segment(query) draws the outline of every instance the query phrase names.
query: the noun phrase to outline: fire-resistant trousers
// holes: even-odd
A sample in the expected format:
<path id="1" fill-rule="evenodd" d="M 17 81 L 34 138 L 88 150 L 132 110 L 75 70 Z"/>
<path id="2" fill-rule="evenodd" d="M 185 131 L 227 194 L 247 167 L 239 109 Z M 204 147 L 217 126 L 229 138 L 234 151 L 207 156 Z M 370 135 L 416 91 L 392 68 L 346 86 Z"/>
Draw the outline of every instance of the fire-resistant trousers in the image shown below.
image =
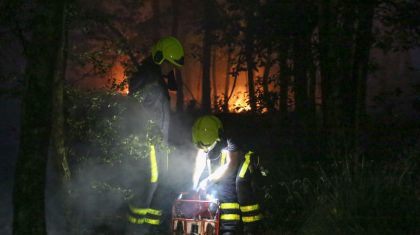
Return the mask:
<path id="1" fill-rule="evenodd" d="M 158 183 L 163 174 L 159 174 L 165 172 L 165 166 L 163 154 L 158 152 L 154 145 L 150 145 L 150 153 L 148 161 L 149 169 L 150 170 L 144 180 L 138 186 L 135 191 L 135 194 L 128 204 L 127 213 L 126 215 L 128 224 L 127 229 L 127 234 L 147 234 L 150 230 L 154 230 L 162 223 L 163 213 L 162 206 L 164 191 L 161 184 Z"/>
<path id="2" fill-rule="evenodd" d="M 244 233 L 258 234 L 258 230 L 262 216 L 259 203 L 257 201 L 254 190 L 252 186 L 253 175 L 252 152 L 248 152 L 245 156 L 243 161 L 240 166 L 236 178 L 236 187 L 237 197 L 240 209 L 243 228 Z"/>
<path id="3" fill-rule="evenodd" d="M 222 235 L 226 233 L 236 234 L 240 231 L 240 227 L 241 223 L 239 205 L 237 199 L 235 183 L 235 175 L 229 179 L 221 181 L 216 187 L 217 194 L 220 204 L 220 234 Z"/>

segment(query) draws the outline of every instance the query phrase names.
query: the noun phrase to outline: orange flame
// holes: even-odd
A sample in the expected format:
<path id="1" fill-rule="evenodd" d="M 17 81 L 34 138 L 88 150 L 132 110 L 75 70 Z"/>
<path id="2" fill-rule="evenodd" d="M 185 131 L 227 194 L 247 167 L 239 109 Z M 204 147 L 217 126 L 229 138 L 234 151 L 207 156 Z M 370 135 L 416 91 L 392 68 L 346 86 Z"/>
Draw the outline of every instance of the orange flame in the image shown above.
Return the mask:
<path id="1" fill-rule="evenodd" d="M 110 73 L 111 78 L 114 78 L 116 83 L 116 84 L 120 84 L 126 79 L 124 67 L 123 67 L 122 63 L 124 63 L 125 59 L 121 57 L 117 59 L 112 68 Z M 123 89 L 118 91 L 123 95 L 127 95 L 128 93 L 128 86 L 129 85 L 125 84 Z"/>
<path id="2" fill-rule="evenodd" d="M 236 96 L 231 98 L 231 100 L 229 100 L 228 108 L 230 112 L 238 113 L 245 112 L 251 110 L 250 103 L 249 105 L 248 99 L 249 99 L 245 92 L 246 87 L 239 87 L 238 91 L 236 91 Z"/>
<path id="3" fill-rule="evenodd" d="M 232 105 L 230 105 L 229 110 L 233 112 L 238 113 L 249 111 L 251 108 L 250 106 L 245 99 L 246 98 L 237 98 L 234 102 L 234 104 Z"/>

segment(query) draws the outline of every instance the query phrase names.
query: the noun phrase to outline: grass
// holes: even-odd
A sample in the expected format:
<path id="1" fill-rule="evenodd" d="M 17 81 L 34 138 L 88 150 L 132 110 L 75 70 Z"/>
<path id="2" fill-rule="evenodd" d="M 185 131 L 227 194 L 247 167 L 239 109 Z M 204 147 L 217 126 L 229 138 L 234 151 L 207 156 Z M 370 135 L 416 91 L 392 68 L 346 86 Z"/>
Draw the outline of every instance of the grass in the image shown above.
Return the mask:
<path id="1" fill-rule="evenodd" d="M 265 225 L 268 234 L 420 234 L 420 197 L 418 183 L 419 143 L 391 160 L 383 162 L 379 162 L 372 160 L 364 161 L 362 156 L 358 156 L 359 162 L 354 162 L 355 156 L 336 156 L 332 159 L 342 159 L 341 161 L 337 160 L 314 163 L 302 161 L 291 166 L 289 162 L 283 173 L 281 170 L 273 171 L 267 180 L 266 178 L 265 195 L 266 218 Z M 278 169 L 280 164 L 273 164 Z"/>

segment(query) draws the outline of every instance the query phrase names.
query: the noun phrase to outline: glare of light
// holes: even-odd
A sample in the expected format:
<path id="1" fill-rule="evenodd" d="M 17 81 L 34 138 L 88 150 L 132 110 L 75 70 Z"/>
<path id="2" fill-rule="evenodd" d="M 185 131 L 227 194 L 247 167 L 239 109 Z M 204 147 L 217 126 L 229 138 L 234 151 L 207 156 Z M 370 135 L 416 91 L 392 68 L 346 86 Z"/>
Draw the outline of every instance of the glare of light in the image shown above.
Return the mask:
<path id="1" fill-rule="evenodd" d="M 212 192 L 206 195 L 206 200 L 214 202 L 217 202 L 218 200 L 216 197 L 216 192 L 214 189 Z"/>

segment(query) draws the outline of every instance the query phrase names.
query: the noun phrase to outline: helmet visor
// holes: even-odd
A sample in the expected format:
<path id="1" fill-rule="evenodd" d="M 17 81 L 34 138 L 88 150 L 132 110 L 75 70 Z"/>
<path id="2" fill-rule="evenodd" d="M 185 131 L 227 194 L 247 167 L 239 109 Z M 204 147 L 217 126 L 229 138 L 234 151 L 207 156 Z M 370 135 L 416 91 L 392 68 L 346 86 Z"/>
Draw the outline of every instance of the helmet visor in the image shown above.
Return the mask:
<path id="1" fill-rule="evenodd" d="M 199 140 L 196 144 L 198 148 L 202 150 L 206 153 L 210 152 L 215 146 L 217 142 L 217 140 L 215 141 L 211 144 L 207 144 L 207 145 L 203 143 L 200 141 Z"/>
<path id="2" fill-rule="evenodd" d="M 153 57 L 153 61 L 157 64 L 162 64 L 162 63 L 164 59 L 164 57 L 162 51 L 159 50 L 158 52 L 157 50 Z"/>

